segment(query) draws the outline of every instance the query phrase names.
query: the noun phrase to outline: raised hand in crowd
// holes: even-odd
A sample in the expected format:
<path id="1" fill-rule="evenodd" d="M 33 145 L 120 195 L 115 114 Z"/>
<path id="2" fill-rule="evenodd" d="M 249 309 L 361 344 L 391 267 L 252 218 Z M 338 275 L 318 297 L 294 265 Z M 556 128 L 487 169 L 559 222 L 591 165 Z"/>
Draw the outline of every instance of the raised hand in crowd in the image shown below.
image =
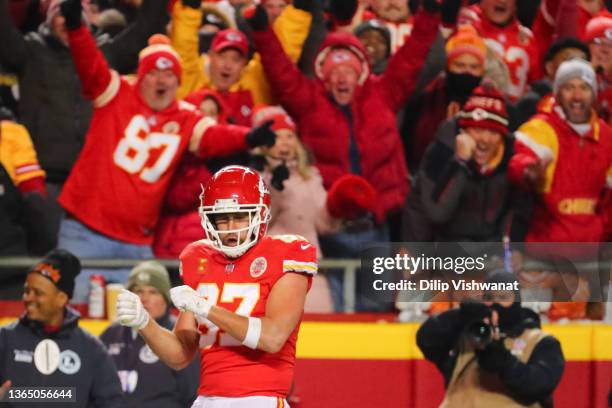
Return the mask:
<path id="1" fill-rule="evenodd" d="M 431 13 L 435 13 L 439 12 L 441 17 L 442 23 L 448 26 L 452 25 L 453 26 L 457 23 L 458 15 L 462 5 L 462 0 L 423 0 L 422 7 L 427 11 Z"/>
<path id="2" fill-rule="evenodd" d="M 271 147 L 275 144 L 276 138 L 276 134 L 271 128 L 273 121 L 269 120 L 258 126 L 252 129 L 248 134 L 246 139 L 249 146 L 253 148 L 253 147 L 264 146 Z"/>
<path id="3" fill-rule="evenodd" d="M 263 32 L 267 30 L 269 25 L 268 17 L 264 7 L 259 3 L 256 7 L 250 7 L 244 10 L 243 15 L 246 21 L 253 31 L 258 32 Z"/>
<path id="4" fill-rule="evenodd" d="M 474 152 L 476 148 L 476 142 L 472 137 L 465 133 L 460 133 L 457 137 L 455 143 L 455 154 L 458 159 L 462 161 L 467 162 L 471 160 L 473 156 Z"/>
<path id="5" fill-rule="evenodd" d="M 350 22 L 355 14 L 357 10 L 358 6 L 358 2 L 355 0 L 331 0 L 330 3 L 329 10 L 330 14 L 334 17 L 334 19 L 340 22 Z M 300 0 L 303 2 L 306 0 Z"/>
<path id="6" fill-rule="evenodd" d="M 64 0 L 60 5 L 60 9 L 63 16 L 64 16 L 66 28 L 70 30 L 75 30 L 80 27 L 82 22 L 81 17 L 82 19 L 83 8 L 80 0 Z"/>

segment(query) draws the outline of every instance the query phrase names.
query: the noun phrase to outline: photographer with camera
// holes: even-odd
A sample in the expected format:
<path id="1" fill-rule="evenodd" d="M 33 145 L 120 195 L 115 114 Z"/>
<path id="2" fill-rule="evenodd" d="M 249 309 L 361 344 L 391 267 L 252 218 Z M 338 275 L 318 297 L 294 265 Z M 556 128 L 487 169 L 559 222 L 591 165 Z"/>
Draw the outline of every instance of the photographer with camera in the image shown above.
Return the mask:
<path id="1" fill-rule="evenodd" d="M 417 331 L 417 344 L 427 360 L 432 361 L 444 376 L 446 391 L 440 408 L 459 407 L 553 407 L 552 395 L 561 378 L 564 367 L 564 359 L 560 344 L 557 339 L 541 331 L 539 316 L 529 309 L 521 308 L 520 291 L 484 291 L 482 302 L 464 301 L 459 308 L 430 317 Z M 495 271 L 485 281 L 489 283 L 516 283 L 514 275 L 503 271 Z"/>

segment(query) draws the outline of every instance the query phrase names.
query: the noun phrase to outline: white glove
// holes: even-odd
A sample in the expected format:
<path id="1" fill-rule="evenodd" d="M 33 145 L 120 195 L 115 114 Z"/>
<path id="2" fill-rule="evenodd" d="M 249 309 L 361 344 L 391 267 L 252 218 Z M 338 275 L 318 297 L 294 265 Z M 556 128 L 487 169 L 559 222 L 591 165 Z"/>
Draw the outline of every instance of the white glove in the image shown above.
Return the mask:
<path id="1" fill-rule="evenodd" d="M 202 297 L 192 288 L 186 285 L 175 287 L 170 289 L 170 296 L 173 303 L 176 308 L 183 312 L 188 311 L 193 313 L 203 318 L 207 318 L 209 312 L 212 306 L 206 299 Z"/>
<path id="2" fill-rule="evenodd" d="M 123 288 L 117 299 L 117 319 L 121 325 L 131 327 L 137 330 L 143 329 L 149 321 L 150 316 L 143 306 L 139 296 Z"/>

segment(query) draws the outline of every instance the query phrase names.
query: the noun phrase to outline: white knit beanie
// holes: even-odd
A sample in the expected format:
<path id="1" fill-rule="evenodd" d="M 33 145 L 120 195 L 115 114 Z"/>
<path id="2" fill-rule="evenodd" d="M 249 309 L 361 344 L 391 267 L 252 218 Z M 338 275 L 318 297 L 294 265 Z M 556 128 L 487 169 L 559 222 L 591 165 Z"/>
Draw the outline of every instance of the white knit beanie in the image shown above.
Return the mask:
<path id="1" fill-rule="evenodd" d="M 596 75 L 590 63 L 582 58 L 575 58 L 564 62 L 560 65 L 556 73 L 553 87 L 555 96 L 557 95 L 561 87 L 567 82 L 577 78 L 582 80 L 588 84 L 592 89 L 595 95 L 597 92 L 597 82 Z"/>

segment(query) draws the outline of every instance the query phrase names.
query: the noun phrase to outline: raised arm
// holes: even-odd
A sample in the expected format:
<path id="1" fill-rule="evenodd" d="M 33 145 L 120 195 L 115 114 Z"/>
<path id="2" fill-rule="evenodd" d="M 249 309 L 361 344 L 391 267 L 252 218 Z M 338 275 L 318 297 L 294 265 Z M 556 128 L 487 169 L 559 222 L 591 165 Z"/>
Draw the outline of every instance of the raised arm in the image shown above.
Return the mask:
<path id="1" fill-rule="evenodd" d="M 173 48 L 175 49 L 181 58 L 182 68 L 182 75 L 180 87 L 177 92 L 177 97 L 182 98 L 186 96 L 190 93 L 197 90 L 204 80 L 204 67 L 200 65 L 199 42 L 198 31 L 200 27 L 202 19 L 202 12 L 199 1 L 189 0 L 180 0 L 175 2 L 172 11 L 172 26 L 170 36 Z"/>
<path id="2" fill-rule="evenodd" d="M 458 159 L 450 143 L 461 143 L 459 137 L 455 138 L 456 128 L 454 121 L 446 121 L 439 129 L 437 137 L 425 154 L 418 176 L 420 195 L 420 205 L 430 222 L 434 224 L 443 224 L 451 218 L 459 205 L 469 177 L 469 171 L 465 163 Z"/>
<path id="3" fill-rule="evenodd" d="M 120 73 L 125 74 L 132 72 L 138 64 L 138 54 L 140 50 L 147 46 L 147 42 L 150 36 L 156 33 L 164 32 L 164 26 L 167 19 L 166 4 L 168 0 L 144 0 L 140 7 L 136 20 L 116 37 L 101 45 L 100 49 L 106 57 L 110 65 Z"/>
<path id="4" fill-rule="evenodd" d="M 435 0 L 424 0 L 423 5 L 424 10 L 420 11 L 415 18 L 414 27 L 408 40 L 391 58 L 385 72 L 380 79 L 380 86 L 385 95 L 390 107 L 395 111 L 399 110 L 416 87 L 420 72 L 425 63 L 428 54 L 437 36 L 440 23 L 440 14 L 442 14 L 444 25 L 454 24 L 461 4 L 461 0 L 444 0 L 440 6 Z"/>
<path id="5" fill-rule="evenodd" d="M 314 101 L 315 87 L 299 70 L 295 64 L 290 60 L 273 30 L 268 26 L 265 11 L 261 5 L 256 8 L 255 15 L 248 20 L 253 30 L 253 39 L 260 56 L 267 77 L 273 91 L 279 98 L 282 104 L 293 118 L 299 121 L 299 117 L 310 108 Z"/>
<path id="6" fill-rule="evenodd" d="M 105 58 L 98 48 L 94 39 L 87 27 L 83 25 L 81 20 L 82 6 L 79 0 L 65 0 L 60 6 L 68 32 L 68 40 L 75 67 L 81 83 L 84 96 L 94 102 L 94 106 L 100 106 L 105 104 L 117 94 L 120 84 L 119 76 L 116 71 L 111 71 Z"/>
<path id="7" fill-rule="evenodd" d="M 287 7 L 274 23 L 273 28 L 285 53 L 294 65 L 299 59 L 311 25 L 312 17 L 310 13 L 305 7 L 302 3 L 309 4 L 312 0 L 301 0 Z M 254 104 L 278 104 L 278 101 L 274 97 L 259 54 L 255 53 L 242 75 L 240 83 L 246 88 L 250 90 L 252 95 Z"/>
<path id="8" fill-rule="evenodd" d="M 234 125 L 218 125 L 212 118 L 202 118 L 195 125 L 189 148 L 192 152 L 202 158 L 209 158 L 228 155 L 242 151 L 251 148 L 264 145 L 270 147 L 274 145 L 276 137 L 275 133 L 270 128 L 272 122 L 268 121 L 252 129 L 247 127 Z"/>

